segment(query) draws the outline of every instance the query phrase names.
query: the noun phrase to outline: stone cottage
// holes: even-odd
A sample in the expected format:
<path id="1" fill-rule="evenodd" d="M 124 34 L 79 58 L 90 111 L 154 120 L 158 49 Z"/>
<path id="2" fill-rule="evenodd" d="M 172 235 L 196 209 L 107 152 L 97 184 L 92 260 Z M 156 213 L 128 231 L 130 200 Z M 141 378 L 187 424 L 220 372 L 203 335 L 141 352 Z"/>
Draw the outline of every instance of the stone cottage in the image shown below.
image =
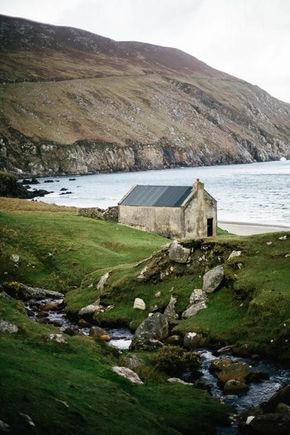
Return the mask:
<path id="1" fill-rule="evenodd" d="M 137 185 L 128 192 L 119 203 L 119 223 L 125 224 L 131 226 L 147 231 L 154 232 L 170 238 L 200 238 L 214 236 L 216 235 L 217 221 L 217 202 L 204 188 L 204 184 L 197 179 L 193 186 L 163 186 Z"/>

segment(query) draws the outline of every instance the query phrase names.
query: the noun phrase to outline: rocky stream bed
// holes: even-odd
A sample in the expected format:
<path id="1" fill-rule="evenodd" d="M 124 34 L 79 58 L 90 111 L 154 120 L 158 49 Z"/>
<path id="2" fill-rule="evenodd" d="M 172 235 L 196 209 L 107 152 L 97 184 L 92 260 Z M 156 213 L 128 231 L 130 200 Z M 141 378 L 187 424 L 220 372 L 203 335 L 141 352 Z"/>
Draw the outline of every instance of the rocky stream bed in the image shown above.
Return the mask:
<path id="1" fill-rule="evenodd" d="M 290 369 L 272 361 L 263 360 L 259 357 L 253 358 L 234 356 L 226 349 L 218 351 L 202 348 L 196 350 L 200 357 L 201 365 L 199 380 L 206 384 L 212 396 L 233 407 L 236 413 L 233 417 L 233 424 L 229 427 L 217 428 L 217 434 L 235 434 L 239 433 L 239 422 L 241 414 L 247 415 L 251 414 L 250 410 L 255 409 L 260 405 L 268 403 L 272 397 L 278 394 L 277 392 L 287 385 L 290 380 Z M 107 342 L 108 345 L 117 348 L 121 352 L 127 351 L 130 347 L 134 335 L 128 328 L 107 328 L 104 330 L 87 322 L 83 318 L 78 321 L 68 318 L 64 310 L 65 307 L 63 298 L 52 298 L 47 297 L 40 299 L 30 299 L 26 301 L 25 305 L 27 312 L 31 319 L 43 323 L 48 323 L 59 327 L 61 333 L 70 335 L 74 335 L 78 334 L 100 338 Z M 226 362 L 231 360 L 231 363 L 241 363 L 250 368 L 252 379 L 248 384 L 244 391 L 237 394 L 226 394 L 222 387 L 216 372 L 213 371 L 213 366 L 217 360 Z M 196 375 L 186 370 L 180 378 L 185 382 L 192 382 Z M 270 425 L 266 421 L 266 427 L 269 427 L 269 431 L 251 431 L 248 433 L 273 433 Z M 285 433 L 283 430 L 278 433 Z M 290 406 L 286 405 L 290 410 Z"/>

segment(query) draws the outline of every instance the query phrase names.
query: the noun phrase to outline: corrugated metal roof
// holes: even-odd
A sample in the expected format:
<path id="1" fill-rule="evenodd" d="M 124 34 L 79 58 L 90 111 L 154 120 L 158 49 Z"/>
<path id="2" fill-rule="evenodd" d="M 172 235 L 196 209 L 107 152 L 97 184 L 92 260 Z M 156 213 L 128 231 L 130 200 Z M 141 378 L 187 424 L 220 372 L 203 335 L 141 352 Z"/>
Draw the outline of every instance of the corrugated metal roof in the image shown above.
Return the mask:
<path id="1" fill-rule="evenodd" d="M 167 207 L 179 207 L 190 194 L 192 191 L 192 186 L 163 186 L 141 185 L 136 185 L 129 193 L 120 203 L 120 205 L 135 206 L 144 206 Z"/>

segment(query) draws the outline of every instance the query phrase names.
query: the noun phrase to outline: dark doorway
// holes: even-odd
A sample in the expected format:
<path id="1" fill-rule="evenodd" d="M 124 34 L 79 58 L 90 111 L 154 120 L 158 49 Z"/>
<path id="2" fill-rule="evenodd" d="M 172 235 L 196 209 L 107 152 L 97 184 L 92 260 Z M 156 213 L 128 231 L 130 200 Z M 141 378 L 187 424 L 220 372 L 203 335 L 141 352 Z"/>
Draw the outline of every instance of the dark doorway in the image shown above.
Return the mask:
<path id="1" fill-rule="evenodd" d="M 208 218 L 207 221 L 207 235 L 208 237 L 213 236 L 213 218 Z"/>

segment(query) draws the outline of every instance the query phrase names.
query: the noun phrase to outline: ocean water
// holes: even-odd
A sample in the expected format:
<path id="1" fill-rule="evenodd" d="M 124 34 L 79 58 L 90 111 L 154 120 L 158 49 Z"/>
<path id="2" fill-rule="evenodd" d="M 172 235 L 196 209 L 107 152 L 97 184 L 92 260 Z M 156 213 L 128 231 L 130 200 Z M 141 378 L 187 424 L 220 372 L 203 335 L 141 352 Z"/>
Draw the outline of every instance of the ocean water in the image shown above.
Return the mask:
<path id="1" fill-rule="evenodd" d="M 163 185 L 192 185 L 197 178 L 204 182 L 206 190 L 218 200 L 218 221 L 232 222 L 261 223 L 275 225 L 290 226 L 290 160 L 239 165 L 228 165 L 201 167 L 143 171 L 139 172 L 98 174 L 93 175 L 69 177 L 52 177 L 53 183 L 44 183 L 48 178 L 40 178 L 41 185 L 31 187 L 43 188 L 53 192 L 41 199 L 43 201 L 63 205 L 82 207 L 99 207 L 104 208 L 117 204 L 133 185 L 140 184 Z M 60 188 L 66 188 L 73 193 L 61 195 Z M 69 178 L 76 178 L 71 182 Z"/>

